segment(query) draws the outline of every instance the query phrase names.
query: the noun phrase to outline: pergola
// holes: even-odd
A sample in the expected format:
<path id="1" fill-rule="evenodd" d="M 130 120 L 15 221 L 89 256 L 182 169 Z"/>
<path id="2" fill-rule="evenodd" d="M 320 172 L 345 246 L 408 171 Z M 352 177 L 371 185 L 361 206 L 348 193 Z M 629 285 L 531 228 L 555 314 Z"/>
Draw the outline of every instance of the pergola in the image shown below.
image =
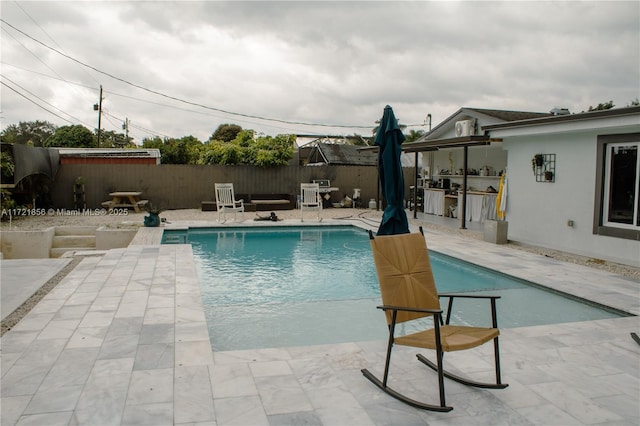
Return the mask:
<path id="1" fill-rule="evenodd" d="M 435 151 L 446 148 L 463 148 L 464 152 L 463 169 L 463 189 L 462 205 L 460 210 L 461 229 L 466 229 L 466 213 L 467 191 L 468 148 L 471 146 L 477 146 L 488 145 L 492 142 L 501 142 L 501 139 L 491 138 L 487 135 L 480 135 L 476 136 L 469 136 L 419 141 L 402 144 L 402 150 L 407 153 L 415 153 L 415 177 L 414 188 L 416 188 L 413 194 L 413 205 L 417 207 L 418 169 L 418 153 L 421 152 Z M 417 218 L 417 211 L 414 207 L 414 219 Z M 364 148 L 377 150 L 377 147 Z"/>
<path id="2" fill-rule="evenodd" d="M 415 187 L 413 203 L 416 207 L 418 180 L 418 152 L 433 151 L 445 148 L 463 148 L 464 152 L 463 161 L 463 189 L 462 205 L 460 210 L 461 225 L 461 229 L 466 229 L 466 214 L 467 192 L 468 147 L 473 146 L 477 146 L 488 145 L 492 142 L 500 142 L 500 139 L 492 139 L 487 135 L 481 135 L 477 136 L 470 136 L 451 138 L 420 141 L 409 143 L 403 145 L 403 151 L 408 153 L 415 152 Z M 414 207 L 414 218 L 417 218 L 417 211 Z"/>

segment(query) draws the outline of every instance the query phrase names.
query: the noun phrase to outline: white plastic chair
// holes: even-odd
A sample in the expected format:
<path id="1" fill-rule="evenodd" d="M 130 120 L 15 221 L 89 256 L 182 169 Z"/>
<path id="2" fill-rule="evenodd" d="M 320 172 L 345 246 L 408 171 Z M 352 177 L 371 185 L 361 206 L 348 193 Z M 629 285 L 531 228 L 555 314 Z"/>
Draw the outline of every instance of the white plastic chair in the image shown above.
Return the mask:
<path id="1" fill-rule="evenodd" d="M 218 222 L 222 216 L 223 221 L 226 221 L 225 212 L 234 212 L 234 221 L 236 221 L 236 213 L 239 212 L 244 213 L 244 203 L 243 199 L 237 200 L 235 198 L 233 184 L 231 183 L 215 183 L 216 204 L 218 213 Z"/>
<path id="2" fill-rule="evenodd" d="M 318 212 L 318 220 L 321 221 L 322 219 L 321 215 L 322 207 L 322 199 L 320 194 L 319 185 L 316 183 L 301 183 L 300 212 L 301 210 L 301 221 L 304 221 L 304 210 L 314 210 Z"/>

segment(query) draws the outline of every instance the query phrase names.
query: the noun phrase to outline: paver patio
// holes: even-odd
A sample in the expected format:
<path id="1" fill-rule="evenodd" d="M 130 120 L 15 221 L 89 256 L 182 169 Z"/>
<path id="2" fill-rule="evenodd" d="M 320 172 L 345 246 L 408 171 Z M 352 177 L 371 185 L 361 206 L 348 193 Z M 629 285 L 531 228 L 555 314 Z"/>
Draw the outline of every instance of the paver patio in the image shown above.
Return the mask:
<path id="1" fill-rule="evenodd" d="M 212 352 L 190 245 L 155 245 L 153 232 L 146 231 L 129 248 L 109 250 L 103 256 L 87 257 L 2 339 L 1 425 L 135 425 L 345 425 L 379 425 L 596 424 L 636 425 L 640 423 L 640 348 L 628 333 L 640 331 L 640 319 L 632 317 L 501 330 L 502 379 L 511 386 L 499 391 L 472 389 L 447 380 L 447 402 L 455 407 L 451 413 L 425 412 L 405 405 L 384 394 L 364 378 L 359 369 L 366 367 L 378 373 L 383 369 L 386 341 L 370 341 L 318 346 L 219 352 Z M 471 241 L 429 230 L 425 233 L 430 248 L 578 295 L 636 314 L 640 313 L 640 283 L 635 280 L 478 241 Z M 415 360 L 416 349 L 400 347 L 395 351 L 392 375 L 400 389 L 421 399 L 437 400 L 436 375 Z M 479 348 L 460 354 L 447 354 L 445 361 L 450 368 L 471 371 L 476 378 L 492 374 L 491 349 Z"/>

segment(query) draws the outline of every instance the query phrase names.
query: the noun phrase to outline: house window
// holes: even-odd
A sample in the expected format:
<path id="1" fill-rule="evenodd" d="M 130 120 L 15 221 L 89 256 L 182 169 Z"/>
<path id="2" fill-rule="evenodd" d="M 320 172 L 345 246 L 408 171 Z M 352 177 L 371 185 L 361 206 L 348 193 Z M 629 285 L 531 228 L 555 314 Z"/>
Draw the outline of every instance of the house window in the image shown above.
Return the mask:
<path id="1" fill-rule="evenodd" d="M 598 182 L 599 199 L 597 201 L 598 212 L 597 223 L 594 223 L 594 231 L 598 234 L 640 240 L 640 134 L 629 134 L 627 135 L 610 135 L 598 137 L 598 152 L 599 162 L 602 166 L 599 171 Z"/>
<path id="2" fill-rule="evenodd" d="M 640 195 L 638 178 L 640 169 L 638 162 L 640 158 L 638 154 L 640 143 L 630 144 L 607 144 L 605 183 L 605 203 L 606 211 L 605 224 L 612 226 L 639 226 L 640 222 L 639 211 Z"/>

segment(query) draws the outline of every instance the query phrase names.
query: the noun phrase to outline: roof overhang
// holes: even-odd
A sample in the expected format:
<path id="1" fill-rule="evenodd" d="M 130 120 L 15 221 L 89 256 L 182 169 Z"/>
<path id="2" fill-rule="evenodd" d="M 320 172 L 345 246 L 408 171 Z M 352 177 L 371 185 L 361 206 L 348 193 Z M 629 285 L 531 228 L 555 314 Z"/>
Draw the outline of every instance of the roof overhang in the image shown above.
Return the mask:
<path id="1" fill-rule="evenodd" d="M 501 142 L 501 139 L 492 138 L 487 135 L 481 135 L 477 136 L 469 136 L 452 138 L 428 140 L 426 141 L 414 142 L 403 144 L 402 148 L 405 153 L 414 152 L 433 151 L 445 148 L 465 147 L 474 146 L 488 145 L 494 142 Z"/>
<path id="2" fill-rule="evenodd" d="M 133 149 L 113 148 L 55 148 L 61 157 L 97 157 L 101 158 L 116 157 L 148 157 L 159 158 L 161 157 L 160 150 L 156 148 Z"/>
<path id="3" fill-rule="evenodd" d="M 530 127 L 550 124 L 586 121 L 598 119 L 620 117 L 630 116 L 632 117 L 640 114 L 640 107 L 634 106 L 633 107 L 615 108 L 604 110 L 589 111 L 580 113 L 554 116 L 514 121 L 503 123 L 483 126 L 481 130 L 488 131 L 516 128 Z"/>
<path id="4" fill-rule="evenodd" d="M 470 146 L 477 146 L 488 145 L 494 142 L 502 142 L 502 139 L 496 138 L 492 138 L 487 135 L 482 135 L 478 136 L 471 136 L 431 140 L 425 141 L 404 143 L 402 146 L 402 151 L 406 153 L 422 152 L 429 151 L 434 151 L 445 148 L 450 148 Z M 371 151 L 377 151 L 379 147 L 374 145 L 365 147 L 358 148 L 358 150 Z"/>

